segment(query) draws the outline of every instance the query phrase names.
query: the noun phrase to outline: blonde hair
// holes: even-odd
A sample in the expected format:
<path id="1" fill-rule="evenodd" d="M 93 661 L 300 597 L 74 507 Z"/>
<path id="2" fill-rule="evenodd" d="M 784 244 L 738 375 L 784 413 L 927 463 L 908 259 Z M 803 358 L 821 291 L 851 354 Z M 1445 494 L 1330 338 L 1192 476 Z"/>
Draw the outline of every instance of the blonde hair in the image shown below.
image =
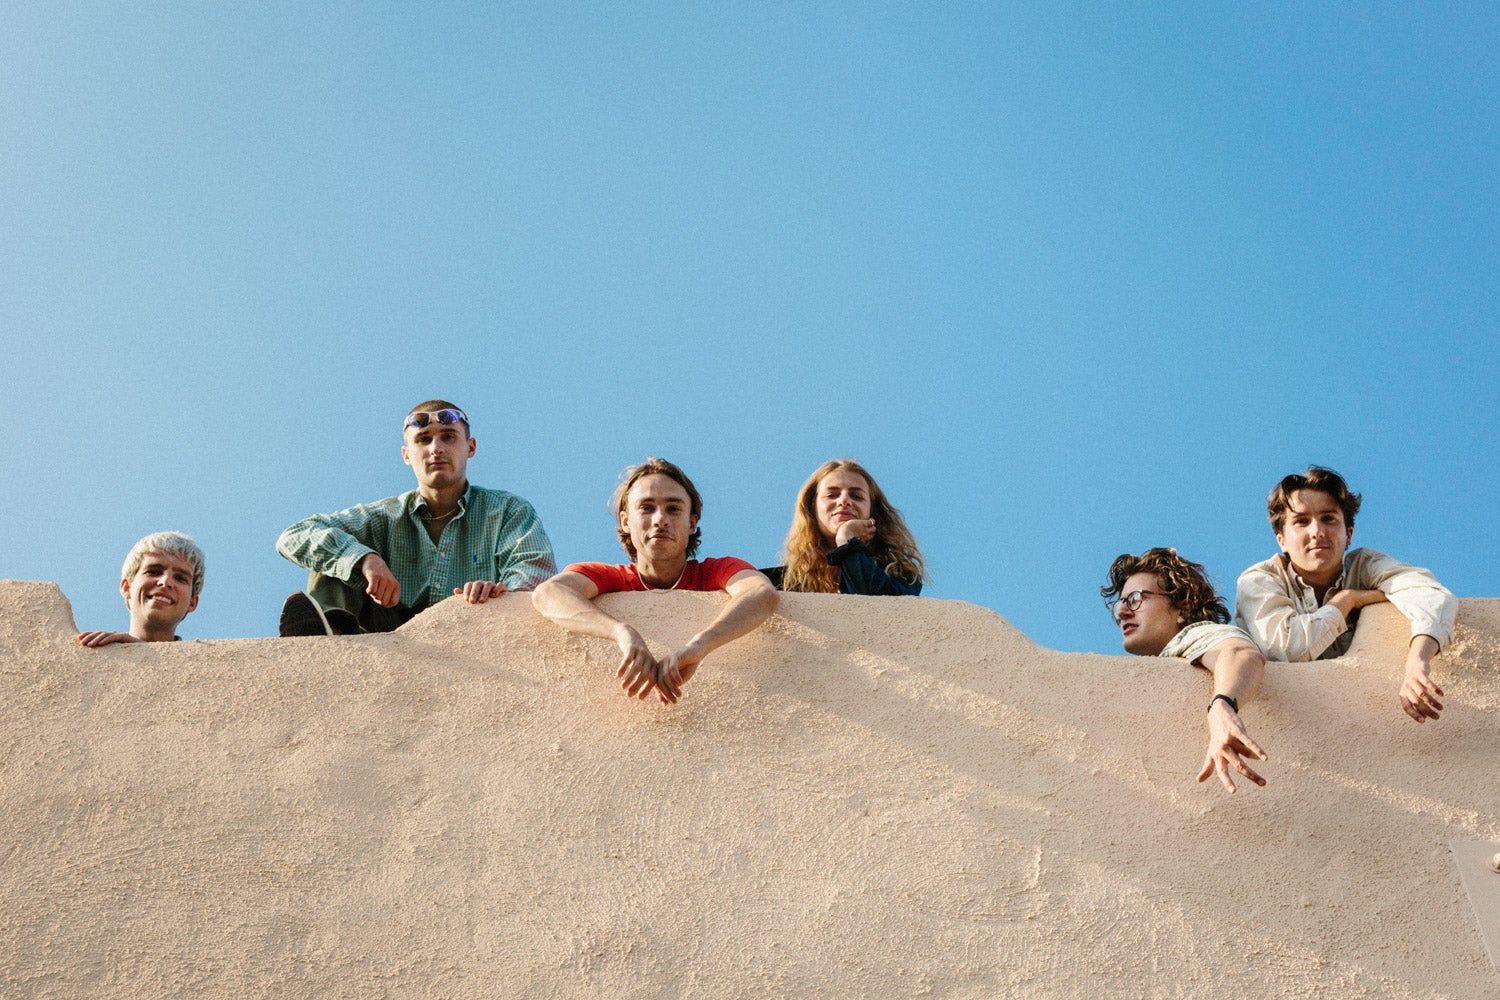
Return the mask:
<path id="1" fill-rule="evenodd" d="M 192 597 L 198 597 L 202 591 L 205 575 L 205 555 L 193 539 L 186 535 L 175 531 L 165 531 L 150 534 L 139 540 L 127 554 L 122 567 L 122 580 L 129 580 L 137 573 L 148 554 L 164 555 L 180 559 L 190 564 L 193 569 Z"/>
<path id="2" fill-rule="evenodd" d="M 835 471 L 845 471 L 861 476 L 869 486 L 872 517 L 876 526 L 876 535 L 867 546 L 873 560 L 890 575 L 915 584 L 924 580 L 924 563 L 920 551 L 899 510 L 890 503 L 872 476 L 857 462 L 851 459 L 837 459 L 822 463 L 802 486 L 795 505 L 792 524 L 783 547 L 784 574 L 781 585 L 785 591 L 839 593 L 840 571 L 826 560 L 831 547 L 818 522 L 816 505 L 819 485 L 824 478 Z"/>

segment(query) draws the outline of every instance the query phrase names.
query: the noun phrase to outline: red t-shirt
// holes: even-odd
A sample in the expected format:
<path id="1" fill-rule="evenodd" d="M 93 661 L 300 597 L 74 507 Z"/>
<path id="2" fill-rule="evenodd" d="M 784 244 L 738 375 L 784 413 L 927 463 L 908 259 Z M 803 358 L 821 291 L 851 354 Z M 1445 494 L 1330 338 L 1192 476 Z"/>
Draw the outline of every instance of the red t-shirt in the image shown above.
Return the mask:
<path id="1" fill-rule="evenodd" d="M 672 589 L 686 591 L 709 591 L 722 590 L 733 576 L 742 571 L 755 569 L 749 562 L 733 557 L 715 557 L 702 560 L 688 560 L 682 575 Z M 563 572 L 579 573 L 593 582 L 601 594 L 619 592 L 652 590 L 641 581 L 634 564 L 616 565 L 594 562 L 569 564 Z"/>

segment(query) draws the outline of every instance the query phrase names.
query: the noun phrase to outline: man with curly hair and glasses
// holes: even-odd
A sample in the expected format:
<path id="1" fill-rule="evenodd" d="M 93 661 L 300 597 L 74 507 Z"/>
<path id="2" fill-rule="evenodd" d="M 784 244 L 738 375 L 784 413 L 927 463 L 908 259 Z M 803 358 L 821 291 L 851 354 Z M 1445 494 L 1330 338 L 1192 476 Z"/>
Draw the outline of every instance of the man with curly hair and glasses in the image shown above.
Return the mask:
<path id="1" fill-rule="evenodd" d="M 556 572 L 551 544 L 531 503 L 509 492 L 472 486 L 466 477 L 467 461 L 477 453 L 467 414 L 449 401 L 434 398 L 411 408 L 403 422 L 402 458 L 416 474 L 417 490 L 330 514 L 315 514 L 288 527 L 277 541 L 277 550 L 290 561 L 310 570 L 308 592 L 290 595 L 283 607 L 279 633 L 284 636 L 347 634 L 393 630 L 426 608 L 457 593 L 478 604 L 507 591 L 529 591 Z"/>
<path id="2" fill-rule="evenodd" d="M 1409 620 L 1411 633 L 1400 696 L 1401 708 L 1417 723 L 1440 717 L 1442 691 L 1430 678 L 1431 659 L 1454 640 L 1457 600 L 1428 570 L 1403 563 L 1369 548 L 1348 549 L 1362 500 L 1337 472 L 1313 465 L 1304 472 L 1285 476 L 1269 493 L 1267 508 L 1280 553 L 1247 569 L 1238 579 L 1235 620 L 1273 660 L 1299 662 L 1338 657 L 1349 649 L 1359 608 L 1375 603 L 1390 602 Z"/>
<path id="3" fill-rule="evenodd" d="M 1216 773 L 1227 792 L 1236 792 L 1231 770 L 1264 787 L 1266 780 L 1244 763 L 1244 756 L 1265 762 L 1269 758 L 1248 733 L 1239 714 L 1240 702 L 1252 697 L 1262 677 L 1266 660 L 1247 633 L 1229 624 L 1230 614 L 1207 578 L 1202 565 L 1183 559 L 1173 548 L 1152 548 L 1141 555 L 1123 554 L 1116 558 L 1109 569 L 1109 584 L 1099 589 L 1121 631 L 1124 650 L 1135 655 L 1181 658 L 1212 673 L 1214 690 L 1207 711 L 1208 744 L 1205 759 L 1197 778 L 1200 783 Z"/>

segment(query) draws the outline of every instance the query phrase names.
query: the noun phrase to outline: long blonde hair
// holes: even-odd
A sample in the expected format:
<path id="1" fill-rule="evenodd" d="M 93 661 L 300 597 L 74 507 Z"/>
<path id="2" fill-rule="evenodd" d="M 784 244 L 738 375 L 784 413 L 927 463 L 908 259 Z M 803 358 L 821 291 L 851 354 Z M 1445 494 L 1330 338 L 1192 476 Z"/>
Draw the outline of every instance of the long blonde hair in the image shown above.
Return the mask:
<path id="1" fill-rule="evenodd" d="M 796 502 L 792 524 L 783 547 L 784 573 L 781 586 L 787 591 L 834 593 L 839 592 L 840 570 L 827 562 L 827 553 L 832 547 L 819 526 L 816 503 L 819 485 L 824 478 L 835 471 L 845 471 L 861 476 L 869 486 L 872 516 L 876 526 L 876 535 L 867 546 L 874 561 L 889 574 L 912 583 L 921 583 L 924 577 L 924 564 L 920 551 L 899 510 L 890 503 L 872 476 L 857 462 L 851 459 L 837 459 L 822 463 L 802 486 Z"/>

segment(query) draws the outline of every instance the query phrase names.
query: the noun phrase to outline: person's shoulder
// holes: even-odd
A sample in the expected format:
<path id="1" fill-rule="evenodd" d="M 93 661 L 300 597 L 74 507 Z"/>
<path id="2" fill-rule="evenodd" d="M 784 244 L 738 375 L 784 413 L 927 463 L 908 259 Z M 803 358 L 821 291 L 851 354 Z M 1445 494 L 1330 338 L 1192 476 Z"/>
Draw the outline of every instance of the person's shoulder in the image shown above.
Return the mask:
<path id="1" fill-rule="evenodd" d="M 1159 655 L 1163 657 L 1177 657 L 1193 661 L 1227 641 L 1236 640 L 1246 642 L 1253 648 L 1258 648 L 1249 634 L 1237 626 L 1210 621 L 1197 621 L 1184 626 L 1167 644 Z"/>
<path id="2" fill-rule="evenodd" d="M 1373 562 L 1399 561 L 1383 552 L 1366 547 L 1356 547 L 1348 550 L 1345 555 L 1345 567 L 1366 564 Z"/>
<path id="3" fill-rule="evenodd" d="M 465 495 L 466 504 L 472 506 L 477 504 L 490 511 L 500 511 L 509 513 L 534 512 L 534 507 L 529 501 L 517 494 L 503 489 L 481 487 L 470 484 Z"/>
<path id="4" fill-rule="evenodd" d="M 751 563 L 736 557 L 708 557 L 700 560 L 690 560 L 685 575 L 691 581 L 679 588 L 701 591 L 724 590 L 732 578 L 744 571 L 759 572 Z"/>
<path id="5" fill-rule="evenodd" d="M 1214 645 L 1227 640 L 1236 639 L 1254 643 L 1249 634 L 1241 628 L 1233 624 L 1208 621 L 1198 621 L 1185 626 L 1179 636 L 1191 632 L 1194 639 L 1209 642 Z"/>
<path id="6" fill-rule="evenodd" d="M 631 568 L 630 564 L 612 564 L 600 561 L 585 561 L 569 564 L 563 568 L 562 572 L 574 572 L 586 574 L 592 572 L 609 572 L 624 573 Z"/>
<path id="7" fill-rule="evenodd" d="M 600 593 L 618 592 L 636 589 L 633 584 L 631 564 L 610 564 L 602 562 L 580 562 L 567 565 L 562 572 L 567 573 L 576 573 L 589 579 L 598 588 Z"/>
<path id="8" fill-rule="evenodd" d="M 756 569 L 751 563 L 737 557 L 725 556 L 719 557 L 708 557 L 698 561 L 706 568 L 726 568 L 731 566 L 735 567 L 737 571 L 745 569 Z"/>
<path id="9" fill-rule="evenodd" d="M 351 511 L 373 511 L 385 513 L 398 514 L 410 509 L 419 497 L 418 490 L 411 490 L 396 495 L 356 504 L 347 509 Z"/>
<path id="10" fill-rule="evenodd" d="M 388 497 L 353 504 L 347 507 L 329 512 L 318 512 L 310 515 L 296 523 L 326 518 L 338 518 L 342 519 L 368 517 L 373 515 L 398 516 L 410 508 L 418 495 L 416 490 Z"/>
<path id="11" fill-rule="evenodd" d="M 1284 561 L 1282 555 L 1278 554 L 1252 565 L 1243 571 L 1238 578 L 1238 582 L 1242 585 L 1248 581 L 1267 578 L 1278 580 L 1284 576 Z"/>
<path id="12" fill-rule="evenodd" d="M 702 560 L 703 574 L 725 581 L 741 572 L 748 570 L 759 573 L 752 563 L 737 557 L 727 556 L 711 557 Z"/>

